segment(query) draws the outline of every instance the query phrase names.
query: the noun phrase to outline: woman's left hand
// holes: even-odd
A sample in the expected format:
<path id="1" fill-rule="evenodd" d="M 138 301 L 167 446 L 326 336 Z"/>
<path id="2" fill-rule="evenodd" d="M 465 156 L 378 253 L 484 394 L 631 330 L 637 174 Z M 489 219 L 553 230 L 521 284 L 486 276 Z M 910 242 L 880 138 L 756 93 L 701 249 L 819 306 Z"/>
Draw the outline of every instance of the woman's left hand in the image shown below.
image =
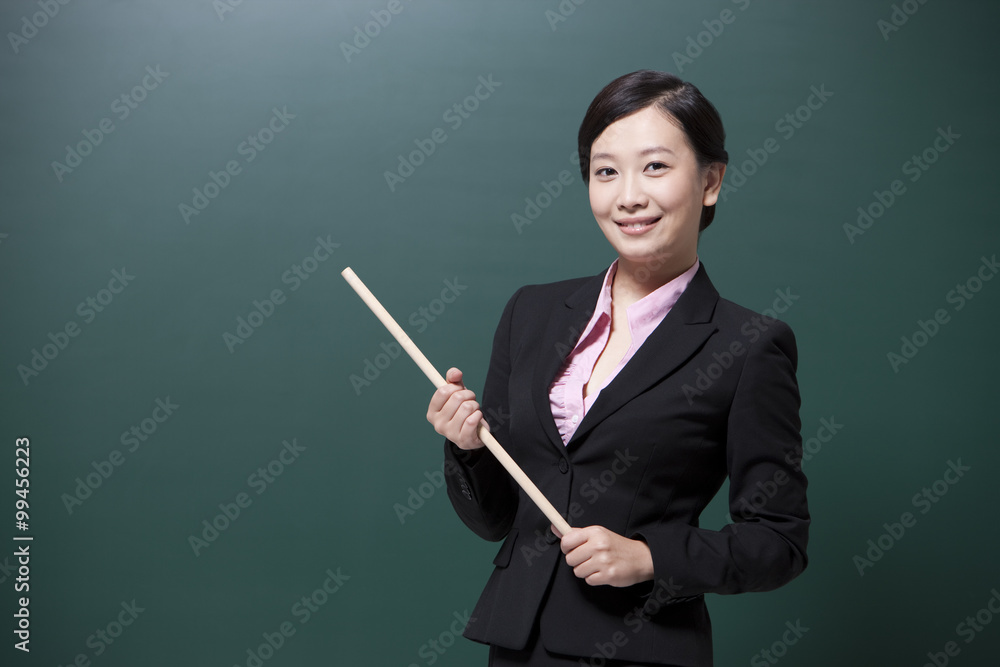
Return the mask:
<path id="1" fill-rule="evenodd" d="M 624 537 L 601 526 L 596 525 L 583 528 L 573 528 L 565 535 L 561 536 L 561 549 L 565 556 L 567 564 L 572 567 L 576 576 L 583 579 L 591 586 L 604 585 L 624 587 L 651 580 L 654 574 L 651 552 L 645 542 Z M 556 536 L 560 534 L 553 525 L 552 529 Z"/>

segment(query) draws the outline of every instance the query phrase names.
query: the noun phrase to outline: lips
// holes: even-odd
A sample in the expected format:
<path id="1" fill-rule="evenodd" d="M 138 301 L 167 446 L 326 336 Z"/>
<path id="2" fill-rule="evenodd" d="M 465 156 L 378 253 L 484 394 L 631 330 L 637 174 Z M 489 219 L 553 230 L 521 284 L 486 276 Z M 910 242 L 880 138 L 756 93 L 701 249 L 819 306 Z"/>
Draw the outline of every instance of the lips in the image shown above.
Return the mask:
<path id="1" fill-rule="evenodd" d="M 645 217 L 641 218 L 630 218 L 614 221 L 617 226 L 627 235 L 636 235 L 643 234 L 654 226 L 660 219 L 659 217 Z"/>

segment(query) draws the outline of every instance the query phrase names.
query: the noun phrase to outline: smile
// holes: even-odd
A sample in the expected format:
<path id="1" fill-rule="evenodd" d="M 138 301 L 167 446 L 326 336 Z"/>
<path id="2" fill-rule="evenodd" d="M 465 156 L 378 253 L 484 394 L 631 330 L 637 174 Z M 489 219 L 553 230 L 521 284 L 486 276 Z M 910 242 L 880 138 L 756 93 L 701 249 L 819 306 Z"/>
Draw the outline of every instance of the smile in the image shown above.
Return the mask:
<path id="1" fill-rule="evenodd" d="M 615 222 L 624 233 L 628 235 L 635 235 L 644 233 L 653 227 L 660 219 L 659 217 L 650 217 L 646 218 L 633 218 Z"/>

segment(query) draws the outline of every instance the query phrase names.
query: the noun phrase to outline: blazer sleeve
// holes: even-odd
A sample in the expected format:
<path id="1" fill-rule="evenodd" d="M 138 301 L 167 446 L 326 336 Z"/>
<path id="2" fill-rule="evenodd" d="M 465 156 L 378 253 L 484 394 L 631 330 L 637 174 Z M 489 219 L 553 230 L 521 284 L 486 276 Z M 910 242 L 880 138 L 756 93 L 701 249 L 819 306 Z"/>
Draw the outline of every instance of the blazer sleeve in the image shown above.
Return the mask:
<path id="1" fill-rule="evenodd" d="M 445 472 L 448 497 L 461 520 L 476 534 L 489 541 L 499 541 L 507 535 L 513 523 L 517 509 L 519 494 L 516 482 L 487 448 L 469 451 L 461 450 L 453 442 L 445 440 Z M 511 364 L 511 323 L 515 304 L 522 290 L 518 290 L 507 303 L 495 334 L 489 367 L 480 402 L 491 433 L 502 446 L 508 442 L 509 422 L 508 382 Z"/>
<path id="2" fill-rule="evenodd" d="M 717 531 L 689 525 L 661 525 L 632 536 L 646 540 L 654 561 L 654 593 L 671 597 L 690 596 L 708 592 L 727 594 L 775 589 L 794 579 L 807 565 L 806 546 L 810 521 L 806 497 L 807 481 L 801 469 L 802 452 L 799 391 L 796 378 L 797 352 L 793 331 L 777 319 L 749 348 L 728 415 L 726 453 L 730 488 L 729 505 L 732 522 Z"/>

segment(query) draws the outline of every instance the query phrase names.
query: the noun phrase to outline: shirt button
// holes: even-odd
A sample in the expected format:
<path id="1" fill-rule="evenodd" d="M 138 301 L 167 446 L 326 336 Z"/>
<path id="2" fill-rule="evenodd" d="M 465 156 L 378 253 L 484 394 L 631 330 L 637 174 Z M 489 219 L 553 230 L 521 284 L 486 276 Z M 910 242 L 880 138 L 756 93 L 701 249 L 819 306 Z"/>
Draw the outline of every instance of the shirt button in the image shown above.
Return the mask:
<path id="1" fill-rule="evenodd" d="M 568 472 L 569 467 L 567 461 L 564 459 L 560 459 L 558 465 L 560 472 L 564 474 Z"/>
<path id="2" fill-rule="evenodd" d="M 579 421 L 579 416 L 577 415 L 573 415 L 571 419 L 571 423 L 574 425 L 576 425 Z"/>

